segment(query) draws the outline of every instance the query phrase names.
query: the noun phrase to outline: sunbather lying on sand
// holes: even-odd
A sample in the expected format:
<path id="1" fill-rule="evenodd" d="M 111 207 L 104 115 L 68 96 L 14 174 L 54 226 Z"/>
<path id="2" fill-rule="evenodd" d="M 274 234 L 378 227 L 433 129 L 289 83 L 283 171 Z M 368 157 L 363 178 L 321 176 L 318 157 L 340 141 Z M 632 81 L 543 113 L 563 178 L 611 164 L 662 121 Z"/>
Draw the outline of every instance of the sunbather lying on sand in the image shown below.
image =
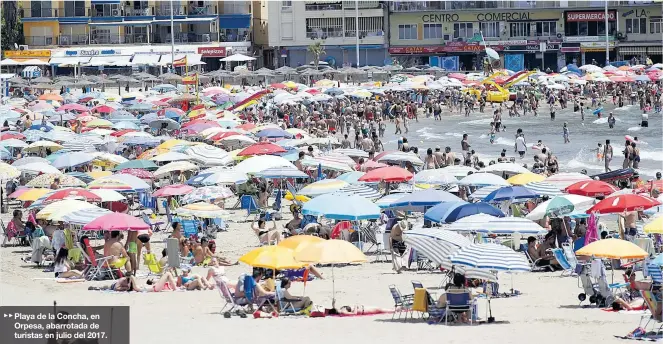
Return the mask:
<path id="1" fill-rule="evenodd" d="M 623 299 L 618 296 L 611 306 L 614 311 L 626 310 L 630 311 L 635 310 L 640 310 L 644 309 L 644 305 L 645 303 L 643 298 L 638 298 L 634 299 L 630 302 L 627 302 Z"/>
<path id="2" fill-rule="evenodd" d="M 87 289 L 90 290 L 101 290 L 124 291 L 149 292 L 174 291 L 178 289 L 176 280 L 170 272 L 165 272 L 157 282 L 150 280 L 146 282 L 148 286 L 140 287 L 134 276 L 129 272 L 127 272 L 126 276 L 117 280 L 109 286 L 96 287 L 92 286 Z"/>
<path id="3" fill-rule="evenodd" d="M 325 309 L 326 315 L 366 315 L 371 314 L 388 313 L 393 311 L 391 310 L 385 309 L 377 307 L 373 307 L 361 305 L 347 306 L 341 306 L 340 308 L 336 308 L 334 300 L 331 309 Z"/>
<path id="4" fill-rule="evenodd" d="M 187 290 L 199 290 L 212 289 L 212 287 L 208 284 L 206 280 L 197 275 L 191 275 L 191 267 L 185 267 L 182 271 L 181 282 L 182 286 L 186 287 Z"/>

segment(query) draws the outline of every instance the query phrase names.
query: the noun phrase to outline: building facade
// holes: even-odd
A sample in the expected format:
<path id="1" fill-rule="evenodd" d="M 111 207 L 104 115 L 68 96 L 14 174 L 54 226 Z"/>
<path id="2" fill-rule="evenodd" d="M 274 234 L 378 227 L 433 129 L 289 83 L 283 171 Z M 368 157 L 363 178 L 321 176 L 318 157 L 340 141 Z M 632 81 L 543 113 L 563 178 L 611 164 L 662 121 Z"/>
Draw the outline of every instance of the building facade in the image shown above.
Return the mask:
<path id="1" fill-rule="evenodd" d="M 313 59 L 311 53 L 307 51 L 308 46 L 321 41 L 325 52 L 320 59 L 333 66 L 356 65 L 357 27 L 359 35 L 359 65 L 383 65 L 388 56 L 385 29 L 388 19 L 388 12 L 381 1 L 330 1 L 326 0 L 310 1 L 265 1 L 261 2 L 267 6 L 267 16 L 264 20 L 267 26 L 267 33 L 262 42 L 255 42 L 263 45 L 266 63 L 271 67 L 288 66 L 295 67 L 310 63 Z"/>
<path id="2" fill-rule="evenodd" d="M 400 1 L 390 3 L 389 52 L 392 57 L 408 65 L 429 64 L 451 69 L 479 69 L 484 51 L 481 41 L 500 53 L 501 65 L 509 69 L 538 68 L 556 70 L 573 61 L 579 64 L 589 63 L 594 60 L 601 64 L 605 63 L 606 53 L 605 1 Z M 627 58 L 649 56 L 655 61 L 661 62 L 661 4 L 653 1 L 608 1 L 608 48 L 611 61 Z"/>
<path id="3" fill-rule="evenodd" d="M 159 61 L 159 56 L 170 52 L 169 47 L 172 40 L 178 47 L 183 46 L 183 51 L 194 51 L 200 54 L 208 69 L 216 69 L 220 66 L 219 58 L 232 53 L 252 54 L 251 19 L 251 1 L 171 1 L 161 1 L 89 0 L 77 1 L 54 0 L 50 1 L 18 1 L 24 29 L 25 43 L 30 50 L 50 50 L 53 57 L 74 58 L 104 55 L 111 59 L 125 60 L 136 52 L 143 53 L 152 51 L 152 57 L 140 57 L 147 62 Z M 173 14 L 174 28 L 171 30 L 171 13 Z"/>

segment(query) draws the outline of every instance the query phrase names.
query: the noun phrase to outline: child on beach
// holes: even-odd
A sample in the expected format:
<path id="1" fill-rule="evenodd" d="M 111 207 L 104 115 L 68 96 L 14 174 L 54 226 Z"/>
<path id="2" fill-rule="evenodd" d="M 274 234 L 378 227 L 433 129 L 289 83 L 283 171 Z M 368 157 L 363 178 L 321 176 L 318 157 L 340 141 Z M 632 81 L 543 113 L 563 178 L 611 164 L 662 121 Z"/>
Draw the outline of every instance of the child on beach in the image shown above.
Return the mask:
<path id="1" fill-rule="evenodd" d="M 602 161 L 603 159 L 603 147 L 601 143 L 598 143 L 598 148 L 592 151 L 596 151 L 597 162 L 598 161 Z"/>

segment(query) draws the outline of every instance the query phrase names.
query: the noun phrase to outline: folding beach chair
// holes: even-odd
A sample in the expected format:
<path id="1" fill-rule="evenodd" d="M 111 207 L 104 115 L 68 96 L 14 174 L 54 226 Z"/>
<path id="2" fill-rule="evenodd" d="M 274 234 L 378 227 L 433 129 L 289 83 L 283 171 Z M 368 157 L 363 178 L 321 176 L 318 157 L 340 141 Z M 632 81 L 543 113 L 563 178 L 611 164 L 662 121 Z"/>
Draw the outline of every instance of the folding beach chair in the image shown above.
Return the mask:
<path id="1" fill-rule="evenodd" d="M 451 314 L 462 312 L 469 312 L 469 316 L 470 324 L 473 324 L 474 310 L 474 306 L 473 302 L 471 298 L 470 292 L 455 292 L 450 290 L 446 292 L 446 297 L 447 301 L 445 311 L 446 316 L 445 317 L 445 325 L 448 325 L 448 319 Z"/>
<path id="2" fill-rule="evenodd" d="M 276 312 L 276 308 L 274 302 L 274 296 L 258 296 L 253 282 L 249 282 L 249 279 L 253 279 L 253 276 L 247 275 L 244 280 L 244 292 L 249 306 L 256 305 L 258 310 L 264 307 L 268 307 L 268 312 Z"/>
<path id="3" fill-rule="evenodd" d="M 652 286 L 659 286 L 663 285 L 663 273 L 660 266 L 659 266 L 655 264 L 648 264 L 647 267 L 647 273 L 648 277 L 650 277 L 652 281 Z"/>
<path id="4" fill-rule="evenodd" d="M 657 323 L 663 323 L 663 312 L 662 301 L 657 299 L 656 295 L 651 291 L 640 291 L 643 298 L 648 309 L 650 310 L 651 314 L 643 315 L 640 321 L 640 325 L 642 325 L 642 321 L 647 317 L 647 323 L 643 326 L 639 326 L 646 330 L 650 322 L 653 320 L 655 324 Z M 661 324 L 656 331 L 655 329 L 654 333 L 659 333 L 663 327 L 663 324 Z"/>
<path id="5" fill-rule="evenodd" d="M 198 236 L 198 222 L 194 220 L 182 220 L 181 223 L 183 229 L 183 233 L 184 237 L 189 238 L 193 237 L 197 238 Z"/>
<path id="6" fill-rule="evenodd" d="M 226 302 L 223 306 L 220 311 L 225 318 L 230 318 L 233 313 L 241 317 L 242 318 L 246 318 L 246 313 L 243 307 L 246 303 L 241 301 L 246 301 L 246 298 L 236 298 L 230 291 L 226 283 L 221 279 L 215 278 L 216 287 L 219 292 L 221 296 Z"/>
<path id="7" fill-rule="evenodd" d="M 538 263 L 542 259 L 533 260 L 526 249 L 525 248 L 524 253 L 528 260 L 530 264 L 531 268 L 533 272 L 542 271 L 554 271 L 554 269 L 550 264 L 539 266 Z"/>
<path id="8" fill-rule="evenodd" d="M 143 221 L 150 226 L 150 227 L 153 232 L 157 232 L 160 230 L 160 226 L 164 224 L 164 222 L 162 221 L 156 222 L 152 222 L 149 217 L 146 213 L 142 213 L 141 216 Z"/>
<path id="9" fill-rule="evenodd" d="M 243 209 L 247 210 L 247 215 L 244 221 L 247 221 L 248 218 L 251 214 L 259 212 L 260 210 L 254 197 L 250 195 L 243 195 L 240 199 L 240 208 Z"/>
<path id="10" fill-rule="evenodd" d="M 563 251 L 563 249 L 559 248 L 553 248 L 555 249 L 550 249 L 558 263 L 562 268 L 563 269 L 562 273 L 560 277 L 571 276 L 575 274 L 574 267 L 571 266 L 566 257 Z"/>
<path id="11" fill-rule="evenodd" d="M 345 221 L 345 220 L 339 222 L 335 224 L 331 231 L 330 236 L 331 239 L 337 239 L 341 238 L 343 230 L 344 231 L 353 231 L 353 226 L 351 222 L 349 221 Z"/>
<path id="12" fill-rule="evenodd" d="M 153 276 L 157 277 L 161 276 L 164 272 L 165 270 L 159 263 L 159 261 L 154 253 L 145 253 L 143 256 L 144 263 L 148 268 L 149 273 L 147 277 Z"/>
<path id="13" fill-rule="evenodd" d="M 13 224 L 10 220 L 8 225 L 6 227 L 2 220 L 0 220 L 0 225 L 2 228 L 4 237 L 3 241 L 2 246 L 7 246 L 14 242 L 13 246 L 20 245 L 22 239 L 26 239 L 26 235 L 20 236 L 13 226 Z"/>
<path id="14" fill-rule="evenodd" d="M 275 289 L 276 298 L 279 312 L 279 315 L 294 315 L 301 314 L 304 309 L 302 308 L 298 308 L 294 307 L 293 303 L 300 300 L 293 300 L 285 298 L 283 290 L 281 286 L 277 281 Z"/>
<path id="15" fill-rule="evenodd" d="M 413 294 L 407 295 L 402 295 L 398 289 L 395 285 L 390 285 L 389 288 L 391 294 L 394 301 L 394 306 L 395 308 L 394 313 L 392 316 L 392 321 L 398 313 L 399 320 L 402 314 L 405 313 L 405 319 L 407 319 L 408 312 L 412 315 L 413 298 Z"/>
<path id="16" fill-rule="evenodd" d="M 562 249 L 566 258 L 567 261 L 573 270 L 576 271 L 578 263 L 578 260 L 574 250 L 572 246 L 568 243 L 563 243 L 562 245 Z"/>

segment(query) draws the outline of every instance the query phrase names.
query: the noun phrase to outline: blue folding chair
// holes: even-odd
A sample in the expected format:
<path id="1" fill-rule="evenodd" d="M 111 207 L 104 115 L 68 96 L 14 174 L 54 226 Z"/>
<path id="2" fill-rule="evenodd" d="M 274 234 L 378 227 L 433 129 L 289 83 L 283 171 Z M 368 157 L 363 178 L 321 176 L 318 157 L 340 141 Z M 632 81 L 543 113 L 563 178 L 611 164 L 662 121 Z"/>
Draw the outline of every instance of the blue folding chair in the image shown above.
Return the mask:
<path id="1" fill-rule="evenodd" d="M 445 325 L 447 325 L 449 316 L 453 313 L 465 312 L 469 312 L 470 325 L 473 323 L 473 303 L 469 292 L 459 292 L 447 291 L 446 296 L 447 304 L 446 302 L 445 317 Z"/>
<path id="2" fill-rule="evenodd" d="M 275 306 L 273 303 L 274 296 L 258 296 L 257 294 L 255 281 L 251 275 L 246 275 L 244 279 L 244 287 L 245 297 L 248 301 L 248 305 L 252 306 L 254 304 L 256 305 L 258 310 L 264 306 L 268 306 L 271 308 L 270 312 L 276 311 Z"/>
<path id="3" fill-rule="evenodd" d="M 247 215 L 245 219 L 245 221 L 247 220 L 249 216 L 253 213 L 259 212 L 260 208 L 258 206 L 256 201 L 254 197 L 250 195 L 243 195 L 240 199 L 240 208 L 242 209 L 246 209 L 247 211 Z"/>
<path id="4" fill-rule="evenodd" d="M 575 271 L 575 267 L 570 264 L 565 255 L 563 249 L 559 248 L 555 248 L 550 250 L 553 254 L 558 263 L 562 268 L 563 270 L 561 276 L 561 277 L 574 275 Z"/>
<path id="5" fill-rule="evenodd" d="M 186 238 L 189 238 L 194 236 L 198 237 L 198 225 L 197 221 L 191 220 L 184 220 L 181 222 L 183 230 L 183 233 Z"/>

